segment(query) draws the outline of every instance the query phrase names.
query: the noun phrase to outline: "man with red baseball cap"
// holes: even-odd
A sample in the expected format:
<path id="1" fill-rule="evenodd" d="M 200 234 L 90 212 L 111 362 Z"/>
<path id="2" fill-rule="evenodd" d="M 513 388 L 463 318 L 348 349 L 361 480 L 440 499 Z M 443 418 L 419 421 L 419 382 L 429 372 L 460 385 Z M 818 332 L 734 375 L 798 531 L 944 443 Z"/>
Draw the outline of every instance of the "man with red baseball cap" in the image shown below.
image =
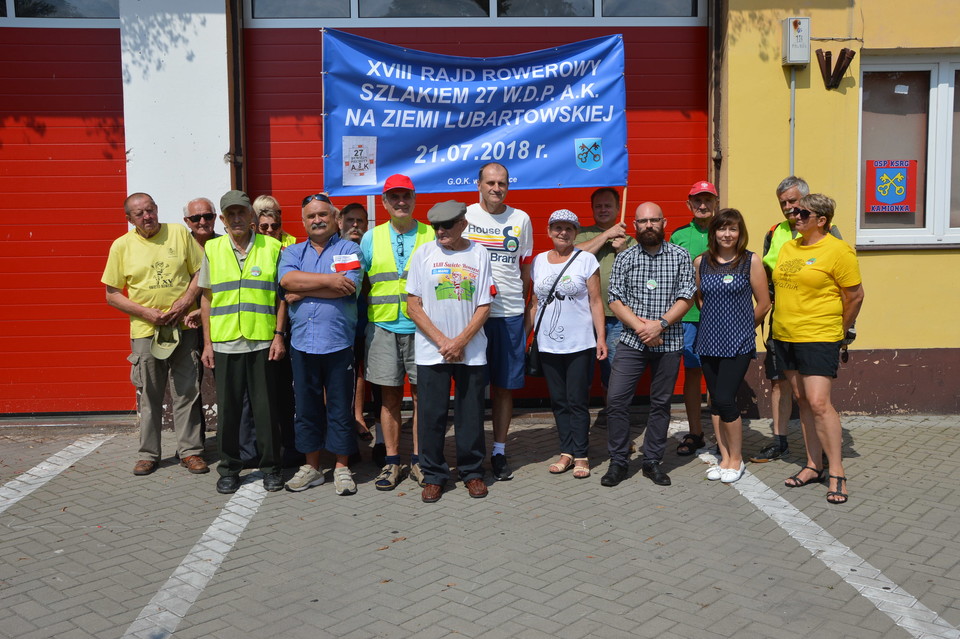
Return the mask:
<path id="1" fill-rule="evenodd" d="M 434 240 L 436 236 L 431 226 L 417 221 L 413 216 L 416 200 L 415 187 L 408 176 L 396 174 L 387 178 L 383 188 L 382 205 L 391 218 L 364 235 L 361 240 L 362 265 L 372 285 L 368 297 L 368 325 L 366 337 L 366 380 L 381 387 L 382 396 L 381 423 L 386 452 L 383 468 L 375 483 L 377 490 L 393 490 L 409 469 L 400 464 L 399 445 L 401 405 L 405 378 L 409 380 L 414 407 L 413 450 L 409 472 L 422 487 L 423 477 L 419 464 L 417 438 L 417 371 L 414 345 L 416 326 L 407 311 L 406 280 L 410 257 L 421 246 Z"/>
<path id="2" fill-rule="evenodd" d="M 684 372 L 684 398 L 689 427 L 689 431 L 677 448 L 677 454 L 681 456 L 693 455 L 697 449 L 704 447 L 703 429 L 701 424 L 702 378 L 700 361 L 693 348 L 699 325 L 700 311 L 694 304 L 682 319 L 684 338 L 683 358 Z M 708 236 L 708 226 L 718 207 L 718 192 L 715 185 L 707 181 L 699 181 L 693 184 L 688 194 L 687 205 L 693 215 L 691 222 L 679 228 L 671 235 L 670 242 L 685 248 L 693 259 L 707 250 Z"/>

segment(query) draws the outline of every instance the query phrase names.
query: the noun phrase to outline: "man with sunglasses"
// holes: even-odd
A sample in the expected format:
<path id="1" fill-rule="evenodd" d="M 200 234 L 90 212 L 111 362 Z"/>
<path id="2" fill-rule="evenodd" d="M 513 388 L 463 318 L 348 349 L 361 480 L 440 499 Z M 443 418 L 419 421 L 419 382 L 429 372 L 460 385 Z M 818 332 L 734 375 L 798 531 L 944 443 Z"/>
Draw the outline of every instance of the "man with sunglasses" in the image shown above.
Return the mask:
<path id="1" fill-rule="evenodd" d="M 161 455 L 161 432 L 164 392 L 171 378 L 172 408 L 180 463 L 192 473 L 205 473 L 209 470 L 203 458 L 201 417 L 197 400 L 199 393 L 197 360 L 193 353 L 198 339 L 196 327 L 190 328 L 184 321 L 189 311 L 196 307 L 198 274 L 203 256 L 202 250 L 182 225 L 159 223 L 157 205 L 147 193 L 134 193 L 124 201 L 126 220 L 135 227 L 112 243 L 101 281 L 106 286 L 106 303 L 130 316 L 131 362 L 131 380 L 136 388 L 140 434 L 139 459 L 132 470 L 135 475 L 147 475 L 156 471 Z M 157 357 L 151 347 L 156 333 L 166 326 L 179 328 L 179 344 L 165 357 Z"/>
<path id="2" fill-rule="evenodd" d="M 415 339 L 416 327 L 407 310 L 406 283 L 409 260 L 418 248 L 435 239 L 435 233 L 429 225 L 418 222 L 413 216 L 416 202 L 416 193 L 412 181 L 406 175 L 396 174 L 387 178 L 383 189 L 382 204 L 390 219 L 364 235 L 361 240 L 362 263 L 371 284 L 368 300 L 368 326 L 366 338 L 366 378 L 370 383 L 381 385 L 381 418 L 386 454 L 383 467 L 375 482 L 376 490 L 392 491 L 408 470 L 400 463 L 399 446 L 404 380 L 409 380 L 414 409 L 413 426 L 413 450 L 409 471 L 419 485 L 423 486 L 423 477 L 419 461 L 417 433 L 417 370 L 415 356 Z"/>
<path id="3" fill-rule="evenodd" d="M 320 467 L 321 450 L 326 450 L 337 456 L 333 475 L 337 495 L 353 495 L 357 489 L 348 466 L 349 457 L 358 452 L 353 423 L 352 390 L 354 386 L 353 345 L 357 319 L 357 294 L 363 275 L 360 262 L 360 246 L 339 236 L 338 212 L 325 194 L 316 194 L 303 199 L 302 218 L 308 240 L 284 249 L 279 268 L 279 282 L 288 293 L 291 328 L 291 358 L 296 406 L 295 434 L 297 450 L 305 455 L 306 461 L 286 484 L 286 489 L 295 492 L 324 483 L 324 476 Z"/>
<path id="4" fill-rule="evenodd" d="M 187 203 L 183 210 L 185 224 L 200 247 L 204 247 L 207 240 L 219 237 L 214 228 L 214 224 L 217 216 L 213 202 L 207 198 L 201 197 L 194 199 Z"/>
<path id="5" fill-rule="evenodd" d="M 454 411 L 457 468 L 471 498 L 484 498 L 488 491 L 483 479 L 485 451 L 483 420 L 483 392 L 487 382 L 486 355 L 487 338 L 482 330 L 495 292 L 487 250 L 464 237 L 466 205 L 462 202 L 448 201 L 436 205 L 427 213 L 437 240 L 422 247 L 411 260 L 407 285 L 409 315 L 416 324 L 416 358 L 421 391 L 418 406 L 422 466 L 425 484 L 421 496 L 423 503 L 438 502 L 451 472 L 443 453 L 448 421 L 448 404 L 452 380 L 455 386 Z"/>
<path id="6" fill-rule="evenodd" d="M 772 226 L 764 238 L 762 259 L 770 284 L 771 301 L 775 304 L 775 293 L 772 283 L 772 272 L 776 265 L 780 251 L 783 245 L 797 237 L 795 208 L 801 198 L 811 193 L 808 184 L 802 177 L 790 176 L 781 181 L 776 190 L 776 195 L 784 220 Z M 760 450 L 756 455 L 749 458 L 752 463 L 764 463 L 779 459 L 789 452 L 787 441 L 787 428 L 793 409 L 793 397 L 789 382 L 773 355 L 773 349 L 768 345 L 764 363 L 764 369 L 767 379 L 771 381 L 772 426 L 774 435 L 774 441 Z M 831 225 L 829 233 L 839 239 L 843 239 L 836 225 Z M 772 328 L 772 310 L 769 321 Z"/>

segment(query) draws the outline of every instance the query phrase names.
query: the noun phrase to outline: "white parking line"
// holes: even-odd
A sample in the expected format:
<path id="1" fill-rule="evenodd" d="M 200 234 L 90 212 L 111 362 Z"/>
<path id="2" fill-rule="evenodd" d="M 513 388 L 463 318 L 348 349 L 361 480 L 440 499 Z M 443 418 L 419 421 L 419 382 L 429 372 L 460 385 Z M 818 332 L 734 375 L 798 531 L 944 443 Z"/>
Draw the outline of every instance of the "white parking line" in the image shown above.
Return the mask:
<path id="1" fill-rule="evenodd" d="M 162 639 L 173 634 L 177 627 L 214 575 L 260 506 L 266 494 L 261 481 L 252 481 L 263 476 L 260 472 L 250 473 L 238 491 L 227 503 L 218 517 L 209 527 L 167 581 L 145 607 L 124 634 L 123 638 L 152 639 Z"/>
<path id="2" fill-rule="evenodd" d="M 4 512 L 9 508 L 51 480 L 115 435 L 97 435 L 84 436 L 23 474 L 0 487 L 0 513 Z"/>
<path id="3" fill-rule="evenodd" d="M 732 484 L 745 498 L 774 521 L 796 541 L 888 616 L 900 627 L 917 639 L 960 639 L 960 631 L 929 609 L 838 540 L 749 472 L 745 472 L 740 480 Z M 708 463 L 715 463 L 716 459 L 712 454 L 704 453 L 699 458 Z"/>

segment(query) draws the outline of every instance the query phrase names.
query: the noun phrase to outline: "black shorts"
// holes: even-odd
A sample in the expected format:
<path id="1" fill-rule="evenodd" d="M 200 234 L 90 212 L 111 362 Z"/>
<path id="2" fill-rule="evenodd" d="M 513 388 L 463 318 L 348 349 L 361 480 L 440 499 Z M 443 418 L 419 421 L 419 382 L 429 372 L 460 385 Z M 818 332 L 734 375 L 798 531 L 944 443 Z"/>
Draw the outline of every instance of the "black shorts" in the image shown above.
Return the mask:
<path id="1" fill-rule="evenodd" d="M 794 370 L 803 375 L 824 376 L 836 379 L 839 366 L 839 358 L 841 342 L 812 342 L 796 343 L 777 340 L 772 340 L 774 345 L 773 354 L 779 371 L 787 371 Z"/>

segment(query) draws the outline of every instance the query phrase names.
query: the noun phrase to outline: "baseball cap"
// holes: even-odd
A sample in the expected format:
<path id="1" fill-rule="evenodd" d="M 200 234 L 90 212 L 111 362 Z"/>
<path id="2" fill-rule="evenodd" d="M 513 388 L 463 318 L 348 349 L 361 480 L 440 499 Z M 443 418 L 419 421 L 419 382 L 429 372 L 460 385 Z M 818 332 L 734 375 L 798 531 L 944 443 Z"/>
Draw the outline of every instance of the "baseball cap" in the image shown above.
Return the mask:
<path id="1" fill-rule="evenodd" d="M 573 224 L 575 226 L 580 227 L 578 216 L 570 210 L 565 209 L 561 209 L 553 212 L 550 216 L 548 222 L 548 226 L 558 222 L 565 222 Z"/>
<path id="2" fill-rule="evenodd" d="M 221 213 L 231 206 L 237 205 L 241 205 L 248 208 L 252 208 L 251 202 L 247 194 L 238 190 L 230 190 L 223 195 L 220 200 L 220 208 Z"/>
<path id="3" fill-rule="evenodd" d="M 718 192 L 716 188 L 712 183 L 705 181 L 700 181 L 693 184 L 689 193 L 688 196 L 692 196 L 701 193 L 709 193 L 715 196 L 718 196 Z"/>
<path id="4" fill-rule="evenodd" d="M 159 359 L 168 359 L 180 343 L 180 332 L 177 326 L 162 325 L 156 327 L 150 350 L 154 358 Z"/>
<path id="5" fill-rule="evenodd" d="M 435 205 L 428 211 L 427 215 L 428 221 L 432 224 L 437 223 L 450 222 L 466 214 L 466 203 L 450 200 Z"/>
<path id="6" fill-rule="evenodd" d="M 384 185 L 383 192 L 384 193 L 394 189 L 407 189 L 411 191 L 415 191 L 414 185 L 408 176 L 400 174 L 395 174 L 388 177 Z"/>

